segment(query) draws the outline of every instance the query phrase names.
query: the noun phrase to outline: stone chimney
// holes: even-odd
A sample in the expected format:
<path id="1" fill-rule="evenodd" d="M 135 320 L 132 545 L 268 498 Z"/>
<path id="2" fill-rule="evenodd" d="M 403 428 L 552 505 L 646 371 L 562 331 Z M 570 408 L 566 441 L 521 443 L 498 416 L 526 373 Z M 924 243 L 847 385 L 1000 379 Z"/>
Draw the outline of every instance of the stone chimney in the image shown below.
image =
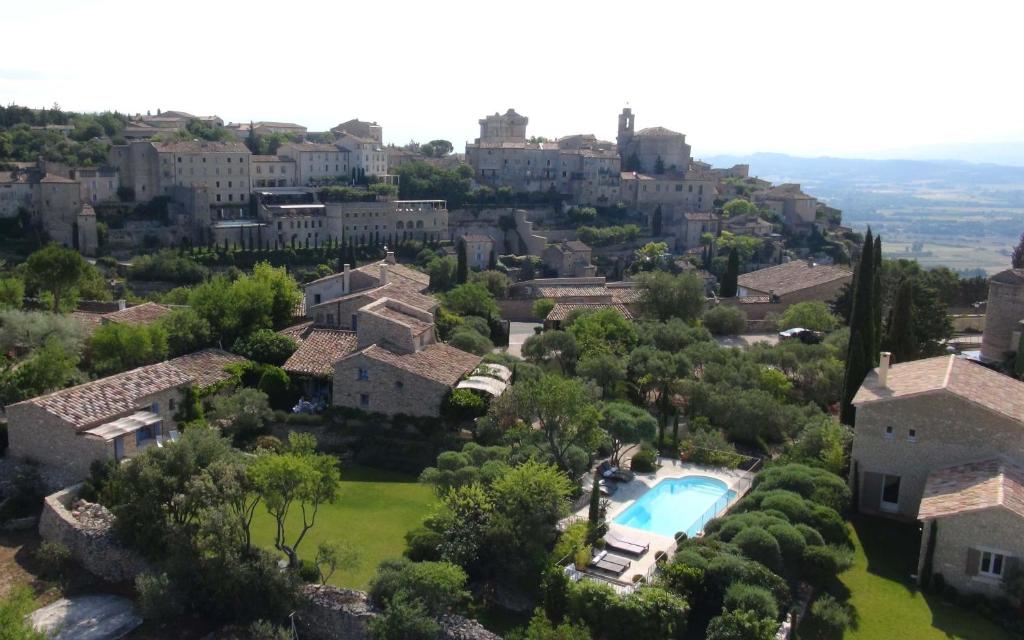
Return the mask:
<path id="1" fill-rule="evenodd" d="M 382 286 L 388 284 L 388 263 L 385 261 L 380 264 L 380 271 L 379 286 Z"/>
<path id="2" fill-rule="evenodd" d="M 346 263 L 343 266 L 343 294 L 346 295 L 350 292 L 350 265 Z"/>
<path id="3" fill-rule="evenodd" d="M 386 252 L 386 256 L 385 260 L 387 264 L 396 264 L 395 252 L 389 250 Z"/>
<path id="4" fill-rule="evenodd" d="M 881 387 L 887 388 L 887 380 L 889 372 L 891 360 L 891 352 L 880 352 L 880 363 L 877 370 L 878 382 Z"/>

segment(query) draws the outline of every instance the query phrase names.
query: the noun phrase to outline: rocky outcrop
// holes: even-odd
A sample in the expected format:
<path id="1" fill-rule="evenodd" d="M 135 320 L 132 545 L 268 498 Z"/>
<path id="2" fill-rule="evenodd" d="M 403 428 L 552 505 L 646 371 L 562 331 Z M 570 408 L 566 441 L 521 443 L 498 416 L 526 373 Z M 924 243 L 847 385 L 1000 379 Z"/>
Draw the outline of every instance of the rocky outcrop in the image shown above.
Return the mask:
<path id="1" fill-rule="evenodd" d="M 81 485 L 75 485 L 46 497 L 39 523 L 39 534 L 46 540 L 63 544 L 70 550 L 72 557 L 88 571 L 110 582 L 131 582 L 138 574 L 152 571 L 151 565 L 135 552 L 123 546 L 117 538 L 113 530 L 114 515 L 102 505 L 85 502 L 77 497 Z"/>
<path id="2" fill-rule="evenodd" d="M 329 586 L 305 585 L 303 591 L 307 602 L 296 613 L 296 623 L 300 637 L 315 640 L 369 640 L 368 623 L 380 613 L 369 601 L 366 593 L 358 591 Z M 441 620 L 442 630 L 438 640 L 501 640 L 501 637 L 490 632 L 477 622 L 457 615 L 446 615 Z"/>

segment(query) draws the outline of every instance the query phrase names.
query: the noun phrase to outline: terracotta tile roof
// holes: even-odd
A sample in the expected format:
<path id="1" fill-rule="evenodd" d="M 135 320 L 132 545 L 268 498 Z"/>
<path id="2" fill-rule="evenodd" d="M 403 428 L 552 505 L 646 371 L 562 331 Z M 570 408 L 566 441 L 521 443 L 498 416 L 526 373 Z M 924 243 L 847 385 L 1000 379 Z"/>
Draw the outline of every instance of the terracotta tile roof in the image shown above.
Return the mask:
<path id="1" fill-rule="evenodd" d="M 48 173 L 38 180 L 41 183 L 75 183 L 76 181 L 65 177 L 54 174 Z"/>
<path id="2" fill-rule="evenodd" d="M 297 350 L 287 359 L 282 368 L 289 373 L 322 377 L 333 377 L 334 363 L 355 352 L 357 348 L 357 334 L 353 331 L 313 328 L 308 328 L 303 334 Z"/>
<path id="3" fill-rule="evenodd" d="M 246 358 L 215 348 L 209 348 L 169 360 L 168 364 L 172 365 L 192 378 L 192 383 L 199 388 L 204 388 L 230 379 L 231 375 L 225 371 L 225 367 L 232 364 L 238 364 L 246 362 Z"/>
<path id="4" fill-rule="evenodd" d="M 362 296 L 366 296 L 373 300 L 379 300 L 386 297 L 408 304 L 426 311 L 433 311 L 439 304 L 436 298 L 418 292 L 415 285 L 411 285 L 408 281 L 393 281 L 383 286 L 360 290 L 326 301 L 314 306 L 314 308 Z"/>
<path id="5" fill-rule="evenodd" d="M 783 296 L 798 291 L 823 284 L 843 280 L 852 280 L 852 272 L 844 267 L 832 265 L 811 265 L 805 260 L 795 260 L 790 262 L 740 275 L 738 279 L 738 285 L 743 288 L 765 294 L 773 292 L 777 296 Z"/>
<path id="6" fill-rule="evenodd" d="M 581 286 L 561 286 L 539 287 L 537 291 L 539 297 L 555 299 L 565 297 L 610 297 L 612 294 L 608 288 L 600 285 L 583 285 Z"/>
<path id="7" fill-rule="evenodd" d="M 99 313 L 95 313 L 86 311 L 76 310 L 71 313 L 71 317 L 83 324 L 86 330 L 91 333 L 93 331 L 102 324 L 102 319 L 105 314 Z"/>
<path id="8" fill-rule="evenodd" d="M 430 279 L 429 275 L 401 264 L 396 263 L 387 265 L 389 282 L 394 278 L 403 279 L 422 286 L 424 289 L 430 286 Z M 354 270 L 379 280 L 381 262 L 376 262 L 358 268 Z"/>
<path id="9" fill-rule="evenodd" d="M 642 296 L 642 290 L 638 287 L 623 287 L 621 288 L 609 288 L 612 294 L 612 298 L 613 302 L 621 304 L 627 304 L 639 302 Z"/>
<path id="10" fill-rule="evenodd" d="M 881 386 L 878 381 L 877 369 L 869 373 L 853 400 L 853 404 L 858 405 L 943 390 L 1024 424 L 1024 383 L 963 358 L 951 355 L 931 358 L 893 365 L 887 375 L 886 387 Z"/>
<path id="11" fill-rule="evenodd" d="M 660 126 L 643 128 L 634 135 L 644 137 L 651 136 L 682 136 L 682 134 Z"/>
<path id="12" fill-rule="evenodd" d="M 129 307 L 119 311 L 103 315 L 104 321 L 137 325 L 149 325 L 171 312 L 171 308 L 161 304 L 153 302 L 147 302 L 135 306 Z"/>
<path id="13" fill-rule="evenodd" d="M 1020 284 L 1024 283 L 1024 269 L 1008 269 L 997 274 L 991 278 L 991 281 L 1006 284 Z"/>
<path id="14" fill-rule="evenodd" d="M 141 399 L 163 391 L 191 383 L 193 378 L 181 369 L 167 362 L 146 366 L 24 401 L 35 405 L 69 423 L 78 431 L 136 409 Z"/>
<path id="15" fill-rule="evenodd" d="M 192 153 L 237 153 L 245 155 L 251 155 L 250 149 L 240 142 L 228 142 L 196 140 L 190 141 L 171 141 L 154 144 L 159 152 Z"/>
<path id="16" fill-rule="evenodd" d="M 415 316 L 404 312 L 403 310 L 389 306 L 386 304 L 379 304 L 369 309 L 364 309 L 369 312 L 408 327 L 412 329 L 414 336 L 434 326 L 432 322 L 426 322 Z"/>
<path id="17" fill-rule="evenodd" d="M 412 354 L 398 354 L 378 345 L 372 345 L 360 352 L 365 356 L 428 379 L 453 387 L 462 376 L 471 371 L 480 363 L 483 357 L 462 351 L 444 343 L 433 343 Z"/>
<path id="18" fill-rule="evenodd" d="M 292 338 L 297 342 L 301 342 L 309 334 L 313 327 L 313 321 L 307 321 L 279 330 L 278 333 Z"/>
<path id="19" fill-rule="evenodd" d="M 927 478 L 918 515 L 918 519 L 929 519 L 995 507 L 1003 507 L 1024 518 L 1024 469 L 1010 462 L 998 458 L 933 471 Z"/>
<path id="20" fill-rule="evenodd" d="M 617 311 L 627 319 L 632 319 L 632 315 L 628 309 L 622 304 L 608 303 L 556 303 L 544 320 L 557 321 L 565 321 L 573 311 L 597 311 L 603 309 L 613 309 Z"/>

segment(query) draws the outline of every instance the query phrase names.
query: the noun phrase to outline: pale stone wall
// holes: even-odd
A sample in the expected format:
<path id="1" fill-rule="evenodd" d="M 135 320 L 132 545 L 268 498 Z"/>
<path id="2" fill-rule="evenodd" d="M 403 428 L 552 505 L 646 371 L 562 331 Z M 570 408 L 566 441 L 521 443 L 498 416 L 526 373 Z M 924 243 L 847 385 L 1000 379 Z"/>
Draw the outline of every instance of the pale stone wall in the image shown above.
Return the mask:
<path id="1" fill-rule="evenodd" d="M 448 212 L 444 201 L 438 200 L 422 201 L 357 202 L 341 203 L 326 203 L 327 218 L 335 219 L 345 241 L 351 240 L 361 244 L 377 240 L 392 243 L 409 238 L 426 241 L 438 241 L 448 236 Z"/>
<path id="2" fill-rule="evenodd" d="M 1024 285 L 990 281 L 988 299 L 986 307 L 986 323 L 981 351 L 982 357 L 992 362 L 1003 362 L 1009 353 L 1016 351 L 1017 347 L 1013 340 L 1014 332 L 1021 332 L 1020 320 L 1024 319 Z"/>
<path id="3" fill-rule="evenodd" d="M 332 328 L 353 330 L 352 316 L 357 314 L 359 309 L 372 301 L 369 296 L 357 295 L 346 300 L 322 305 L 310 310 L 310 314 L 316 325 Z"/>
<path id="4" fill-rule="evenodd" d="M 296 170 L 296 164 L 294 160 L 276 157 L 254 156 L 251 162 L 252 177 L 252 188 L 293 187 L 297 185 Z"/>
<path id="5" fill-rule="evenodd" d="M 81 485 L 76 485 L 46 497 L 39 524 L 39 532 L 42 538 L 48 541 L 64 544 L 71 552 L 72 557 L 88 571 L 110 582 L 130 582 L 141 573 L 153 572 L 152 567 L 138 554 L 120 544 L 113 531 L 109 521 L 104 524 L 93 523 L 87 524 L 75 518 L 70 509 L 76 499 Z"/>
<path id="6" fill-rule="evenodd" d="M 968 462 L 1005 455 L 1015 459 L 1024 459 L 1024 439 L 1020 437 L 1022 424 L 940 390 L 932 392 L 859 406 L 856 410 L 855 433 L 851 457 L 858 465 L 860 506 L 863 511 L 880 512 L 876 490 L 865 489 L 865 474 L 887 474 L 901 477 L 897 515 L 912 518 L 917 515 L 926 479 L 931 471 Z M 909 429 L 916 430 L 916 441 L 909 441 Z M 886 426 L 893 426 L 892 437 L 886 437 Z"/>
<path id="7" fill-rule="evenodd" d="M 34 186 L 34 208 L 42 225 L 46 232 L 53 241 L 67 247 L 72 247 L 76 244 L 75 225 L 82 207 L 79 182 L 42 182 Z"/>
<path id="8" fill-rule="evenodd" d="M 0 184 L 0 218 L 11 218 L 17 216 L 20 208 L 29 209 L 32 205 L 32 186 L 28 183 L 13 182 Z"/>
<path id="9" fill-rule="evenodd" d="M 945 582 L 962 592 L 976 592 L 992 597 L 1008 597 L 1003 588 L 1002 580 L 968 573 L 968 549 L 983 549 L 997 552 L 1016 558 L 1019 563 L 1024 556 L 1024 519 L 1003 508 L 990 508 L 940 518 L 937 525 L 935 549 L 933 557 L 933 574 L 942 574 Z M 924 563 L 931 530 L 931 520 L 923 522 L 923 531 L 918 566 L 919 576 Z M 971 573 L 976 573 L 976 568 L 972 568 Z"/>
<path id="10" fill-rule="evenodd" d="M 250 160 L 251 154 L 247 151 L 217 151 L 185 152 L 157 151 L 162 195 L 172 196 L 174 187 L 205 187 L 211 195 L 211 206 L 218 208 L 236 209 L 244 213 L 248 209 L 248 200 L 251 189 L 250 182 Z"/>
<path id="11" fill-rule="evenodd" d="M 333 384 L 333 404 L 391 415 L 400 414 L 415 416 L 437 416 L 442 402 L 449 390 L 447 386 L 367 357 L 358 353 L 336 363 Z M 359 368 L 367 371 L 367 379 L 359 380 Z"/>

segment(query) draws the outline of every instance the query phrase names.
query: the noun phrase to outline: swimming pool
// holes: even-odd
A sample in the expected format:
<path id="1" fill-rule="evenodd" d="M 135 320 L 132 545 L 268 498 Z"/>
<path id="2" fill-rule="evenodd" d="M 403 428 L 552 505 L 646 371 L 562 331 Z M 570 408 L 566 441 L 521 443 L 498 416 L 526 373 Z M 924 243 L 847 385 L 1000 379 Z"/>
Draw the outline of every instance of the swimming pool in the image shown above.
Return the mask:
<path id="1" fill-rule="evenodd" d="M 690 538 L 700 531 L 704 523 L 725 507 L 737 495 L 723 482 L 713 478 L 695 475 L 678 478 L 664 479 L 644 494 L 632 505 L 613 520 L 617 524 L 671 537 L 684 530 Z"/>

